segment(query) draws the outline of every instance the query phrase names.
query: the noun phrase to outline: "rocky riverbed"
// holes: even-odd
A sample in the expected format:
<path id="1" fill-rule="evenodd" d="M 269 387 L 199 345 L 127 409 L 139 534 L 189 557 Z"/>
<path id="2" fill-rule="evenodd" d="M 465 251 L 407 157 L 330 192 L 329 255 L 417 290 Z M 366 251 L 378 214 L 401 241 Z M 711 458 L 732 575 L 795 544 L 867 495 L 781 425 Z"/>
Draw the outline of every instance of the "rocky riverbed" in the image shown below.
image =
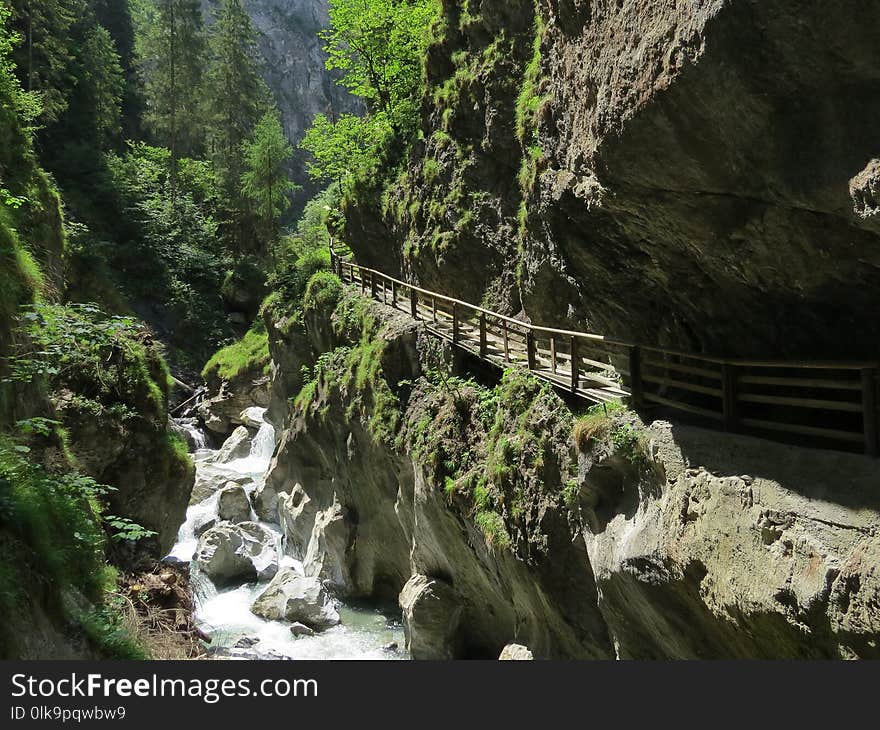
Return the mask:
<path id="1" fill-rule="evenodd" d="M 249 659 L 404 659 L 402 627 L 397 609 L 383 610 L 370 606 L 342 604 L 333 594 L 331 582 L 309 573 L 296 547 L 290 547 L 279 526 L 258 518 L 251 501 L 266 476 L 276 444 L 275 429 L 263 419 L 264 409 L 254 407 L 241 412 L 241 424 L 218 450 L 206 448 L 206 440 L 194 421 L 181 421 L 177 427 L 186 432 L 196 465 L 196 483 L 185 521 L 167 561 L 189 565 L 195 601 L 195 615 L 199 628 L 211 639 L 209 654 L 215 657 Z M 311 549 L 313 560 L 320 559 L 320 545 Z"/>

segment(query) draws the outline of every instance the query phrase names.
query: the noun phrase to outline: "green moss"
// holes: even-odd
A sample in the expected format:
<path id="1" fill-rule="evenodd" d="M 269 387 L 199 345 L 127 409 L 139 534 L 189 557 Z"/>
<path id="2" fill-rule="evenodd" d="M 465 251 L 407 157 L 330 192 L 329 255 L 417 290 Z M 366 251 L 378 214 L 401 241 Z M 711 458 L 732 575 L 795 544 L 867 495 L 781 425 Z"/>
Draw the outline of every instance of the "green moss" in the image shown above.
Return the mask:
<path id="1" fill-rule="evenodd" d="M 541 52 L 541 44 L 545 29 L 542 17 L 538 8 L 535 10 L 535 25 L 532 58 L 526 68 L 520 93 L 517 100 L 516 109 L 516 125 L 517 135 L 521 143 L 527 144 L 534 139 L 537 133 L 537 118 L 542 105 L 550 98 L 541 92 L 542 81 L 541 70 L 542 59 Z"/>
<path id="2" fill-rule="evenodd" d="M 649 461 L 648 436 L 626 419 L 628 411 L 622 404 L 608 403 L 594 406 L 584 415 L 576 420 L 572 433 L 575 446 L 582 452 L 588 451 L 595 443 L 604 442 L 618 455 L 635 466 L 643 466 Z"/>
<path id="3" fill-rule="evenodd" d="M 334 274 L 328 271 L 317 271 L 308 281 L 303 298 L 302 308 L 304 312 L 313 312 L 317 311 L 332 312 L 341 300 L 343 292 L 343 285 L 339 278 Z"/>
<path id="4" fill-rule="evenodd" d="M 202 377 L 207 381 L 218 379 L 226 381 L 231 381 L 246 372 L 258 370 L 266 372 L 270 362 L 270 356 L 268 342 L 268 336 L 260 321 L 239 341 L 223 348 L 214 354 L 202 370 Z"/>

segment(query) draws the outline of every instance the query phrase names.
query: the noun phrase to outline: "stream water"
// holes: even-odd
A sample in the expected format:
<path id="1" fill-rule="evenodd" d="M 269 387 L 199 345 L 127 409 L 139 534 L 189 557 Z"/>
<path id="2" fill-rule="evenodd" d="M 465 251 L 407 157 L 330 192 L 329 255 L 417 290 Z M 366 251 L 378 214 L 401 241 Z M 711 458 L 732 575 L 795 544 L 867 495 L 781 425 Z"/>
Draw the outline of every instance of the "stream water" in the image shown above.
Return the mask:
<path id="1" fill-rule="evenodd" d="M 294 637 L 287 622 L 266 620 L 253 614 L 250 609 L 255 599 L 266 588 L 266 583 L 253 583 L 217 590 L 209 579 L 191 562 L 198 544 L 197 527 L 217 515 L 218 492 L 198 503 L 191 504 L 169 557 L 190 564 L 196 620 L 202 630 L 211 637 L 211 652 L 219 656 L 246 659 L 405 659 L 403 631 L 398 615 L 388 614 L 372 608 L 341 603 L 337 606 L 341 619 L 341 624 L 311 636 Z M 245 481 L 244 487 L 250 496 L 265 477 L 276 445 L 274 428 L 262 420 L 264 409 L 248 409 L 253 422 L 263 422 L 253 439 L 248 456 L 221 464 L 215 461 L 219 452 L 205 447 L 206 437 L 192 420 L 179 420 L 178 425 L 189 432 L 197 447 L 192 455 L 196 465 L 198 483 L 201 472 L 208 468 L 228 473 L 230 480 Z M 302 563 L 282 554 L 279 546 L 279 564 L 302 571 Z M 281 546 L 281 535 L 277 525 L 260 522 L 252 511 L 251 519 L 272 532 Z"/>

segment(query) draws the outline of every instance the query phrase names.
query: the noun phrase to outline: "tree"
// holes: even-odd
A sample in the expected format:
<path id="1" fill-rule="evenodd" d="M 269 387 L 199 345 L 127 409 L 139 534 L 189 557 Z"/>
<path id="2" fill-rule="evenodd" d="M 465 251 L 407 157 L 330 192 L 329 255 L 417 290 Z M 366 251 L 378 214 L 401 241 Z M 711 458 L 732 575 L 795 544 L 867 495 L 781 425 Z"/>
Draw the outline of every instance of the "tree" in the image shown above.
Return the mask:
<path id="1" fill-rule="evenodd" d="M 275 245 L 278 239 L 280 218 L 290 205 L 288 195 L 297 189 L 287 175 L 286 164 L 292 156 L 293 150 L 284 133 L 277 110 L 272 109 L 266 113 L 255 128 L 252 139 L 244 144 L 245 171 L 241 179 L 243 192 L 253 203 L 255 212 L 260 220 L 265 248 L 269 250 L 274 260 Z"/>
<path id="2" fill-rule="evenodd" d="M 383 142 L 391 132 L 386 115 L 379 113 L 365 118 L 352 115 L 342 115 L 335 123 L 322 114 L 317 115 L 300 146 L 312 154 L 312 160 L 306 163 L 309 177 L 326 182 L 336 182 L 342 187 L 359 173 L 366 170 L 372 162 L 376 160 Z"/>
<path id="3" fill-rule="evenodd" d="M 384 112 L 396 133 L 410 131 L 417 121 L 418 104 L 422 83 L 422 63 L 428 40 L 427 30 L 437 15 L 439 4 L 434 0 L 329 0 L 330 28 L 321 34 L 328 55 L 327 68 L 343 72 L 340 83 L 355 95 L 366 99 L 372 110 Z"/>
<path id="4" fill-rule="evenodd" d="M 125 83 L 124 76 L 114 42 L 109 33 L 103 26 L 98 25 L 91 29 L 86 36 L 81 55 L 80 88 L 80 102 L 90 113 L 91 118 L 89 126 L 94 135 L 95 143 L 98 149 L 108 149 L 121 135 L 121 123 L 122 99 Z"/>
<path id="5" fill-rule="evenodd" d="M 92 0 L 95 15 L 98 23 L 108 30 L 115 44 L 125 78 L 125 82 L 122 101 L 123 131 L 126 139 L 140 138 L 142 128 L 141 123 L 144 110 L 144 101 L 142 95 L 136 55 L 136 47 L 135 20 L 132 6 L 141 0 Z"/>
<path id="6" fill-rule="evenodd" d="M 169 180 L 172 211 L 176 206 L 177 176 L 180 157 L 193 156 L 201 148 L 203 123 L 200 106 L 201 93 L 201 76 L 204 60 L 204 39 L 200 0 L 158 0 L 141 50 L 147 105 L 146 121 L 156 140 L 171 151 Z"/>
<path id="7" fill-rule="evenodd" d="M 209 38 L 210 66 L 208 77 L 208 130 L 209 146 L 225 211 L 224 229 L 232 249 L 241 251 L 248 233 L 250 212 L 248 200 L 242 196 L 240 188 L 244 168 L 243 145 L 267 106 L 268 90 L 259 72 L 256 33 L 241 0 L 222 0 Z"/>
<path id="8" fill-rule="evenodd" d="M 17 67 L 19 77 L 25 90 L 41 94 L 42 111 L 41 121 L 48 125 L 58 120 L 66 109 L 75 87 L 75 79 L 72 70 L 75 48 L 72 32 L 76 21 L 87 13 L 83 0 L 11 0 L 10 4 L 13 12 L 13 29 L 21 35 L 23 41 L 14 52 L 13 59 Z"/>

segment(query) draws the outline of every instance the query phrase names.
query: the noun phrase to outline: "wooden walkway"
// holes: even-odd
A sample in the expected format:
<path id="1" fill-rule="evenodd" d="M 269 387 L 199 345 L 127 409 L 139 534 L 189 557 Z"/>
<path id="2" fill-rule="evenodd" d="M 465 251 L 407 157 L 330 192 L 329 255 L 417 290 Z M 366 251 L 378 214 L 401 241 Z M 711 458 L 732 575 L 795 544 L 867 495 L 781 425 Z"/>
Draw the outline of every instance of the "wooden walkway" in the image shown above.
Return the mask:
<path id="1" fill-rule="evenodd" d="M 498 367 L 520 367 L 557 387 L 593 403 L 627 400 L 636 409 L 654 405 L 700 418 L 726 430 L 794 441 L 806 445 L 859 451 L 875 457 L 880 451 L 878 440 L 878 362 L 760 361 L 718 358 L 616 340 L 601 335 L 536 326 L 396 279 L 378 271 L 357 265 L 331 248 L 331 267 L 344 283 L 358 286 L 363 294 L 407 313 L 435 335 Z"/>

